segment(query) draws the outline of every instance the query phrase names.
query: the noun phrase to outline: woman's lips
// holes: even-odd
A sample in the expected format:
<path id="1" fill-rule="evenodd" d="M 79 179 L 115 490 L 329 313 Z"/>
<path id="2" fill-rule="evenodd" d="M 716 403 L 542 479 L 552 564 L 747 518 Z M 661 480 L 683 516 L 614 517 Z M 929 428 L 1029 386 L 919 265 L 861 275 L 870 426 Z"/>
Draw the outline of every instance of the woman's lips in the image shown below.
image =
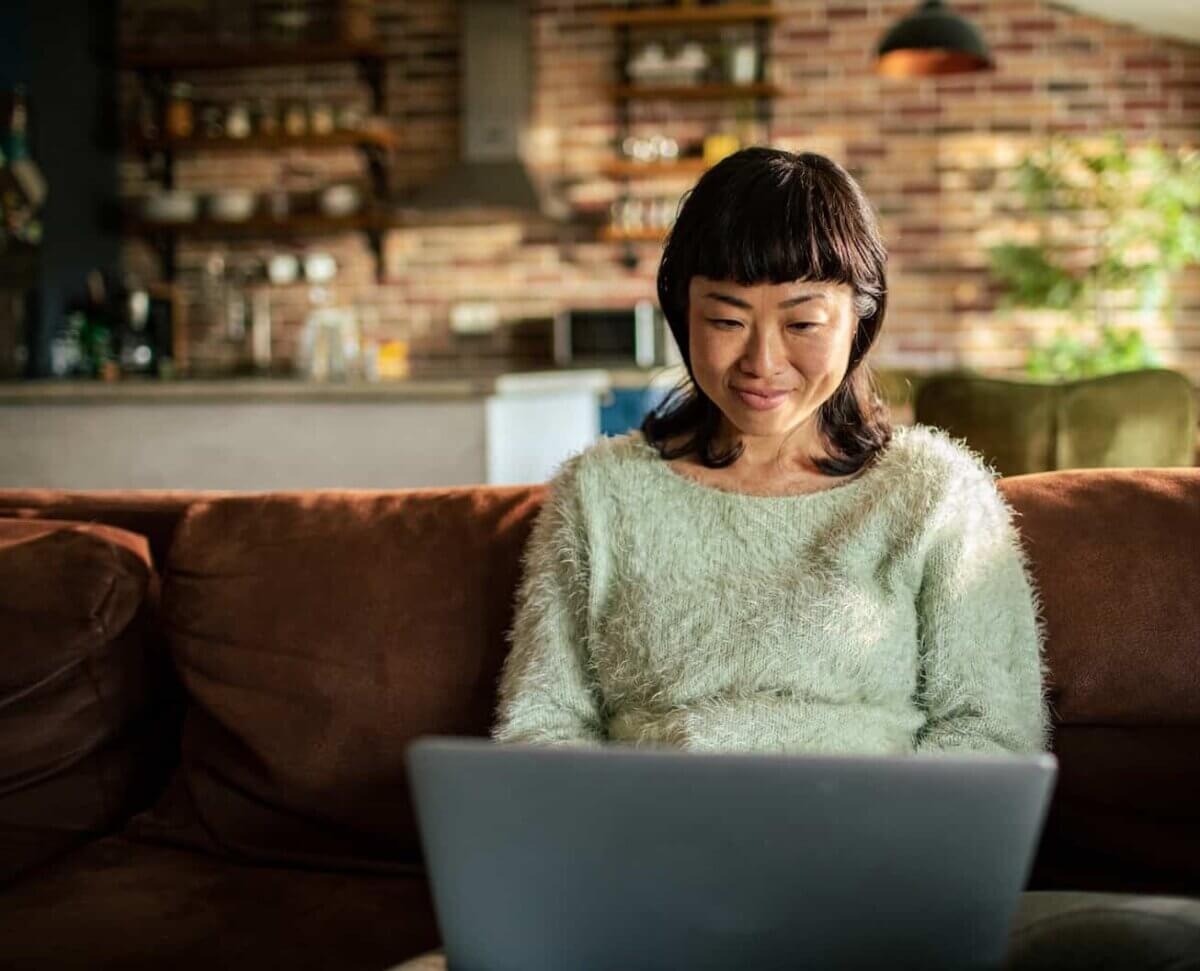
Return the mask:
<path id="1" fill-rule="evenodd" d="M 733 389 L 746 405 L 755 410 L 765 411 L 773 409 L 783 402 L 788 395 L 787 391 L 774 392 L 769 394 L 752 392 L 737 388 Z"/>

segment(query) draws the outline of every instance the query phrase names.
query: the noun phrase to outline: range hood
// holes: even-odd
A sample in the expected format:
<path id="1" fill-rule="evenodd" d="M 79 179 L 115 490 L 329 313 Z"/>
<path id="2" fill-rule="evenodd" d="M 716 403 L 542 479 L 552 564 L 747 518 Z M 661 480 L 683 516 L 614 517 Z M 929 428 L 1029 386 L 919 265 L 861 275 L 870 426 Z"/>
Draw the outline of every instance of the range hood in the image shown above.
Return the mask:
<path id="1" fill-rule="evenodd" d="M 459 158 L 401 205 L 418 210 L 480 210 L 481 218 L 498 215 L 553 218 L 555 203 L 542 195 L 523 162 L 522 152 L 529 123 L 533 72 L 528 0 L 460 0 L 460 121 Z"/>

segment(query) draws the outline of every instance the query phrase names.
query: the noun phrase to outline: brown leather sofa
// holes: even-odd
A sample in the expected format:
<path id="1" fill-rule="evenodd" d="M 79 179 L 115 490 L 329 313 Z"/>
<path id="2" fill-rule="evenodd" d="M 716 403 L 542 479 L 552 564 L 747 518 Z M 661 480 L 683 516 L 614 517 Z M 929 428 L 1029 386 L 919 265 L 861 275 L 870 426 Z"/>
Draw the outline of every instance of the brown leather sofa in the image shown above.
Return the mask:
<path id="1" fill-rule="evenodd" d="M 387 968 L 438 946 L 439 939 L 404 773 L 405 743 L 425 733 L 483 735 L 489 730 L 523 547 L 544 488 L 532 486 L 389 492 L 309 492 L 266 494 L 0 492 L 0 968 Z M 1064 471 L 1004 479 L 1044 602 L 1060 778 L 1029 888 L 1200 896 L 1200 480 L 1200 469 Z"/>

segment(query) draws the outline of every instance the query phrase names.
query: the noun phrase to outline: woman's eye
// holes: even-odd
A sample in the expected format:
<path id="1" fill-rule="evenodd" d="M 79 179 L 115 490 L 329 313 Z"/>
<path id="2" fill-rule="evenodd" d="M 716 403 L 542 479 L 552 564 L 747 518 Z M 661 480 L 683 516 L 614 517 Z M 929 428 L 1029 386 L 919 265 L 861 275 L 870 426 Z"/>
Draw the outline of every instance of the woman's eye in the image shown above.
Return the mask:
<path id="1" fill-rule="evenodd" d="M 795 322 L 788 325 L 789 329 L 798 330 L 796 331 L 806 330 L 816 326 L 816 324 L 812 322 Z"/>
<path id="2" fill-rule="evenodd" d="M 709 321 L 724 328 L 741 326 L 741 321 L 726 319 L 708 318 Z"/>

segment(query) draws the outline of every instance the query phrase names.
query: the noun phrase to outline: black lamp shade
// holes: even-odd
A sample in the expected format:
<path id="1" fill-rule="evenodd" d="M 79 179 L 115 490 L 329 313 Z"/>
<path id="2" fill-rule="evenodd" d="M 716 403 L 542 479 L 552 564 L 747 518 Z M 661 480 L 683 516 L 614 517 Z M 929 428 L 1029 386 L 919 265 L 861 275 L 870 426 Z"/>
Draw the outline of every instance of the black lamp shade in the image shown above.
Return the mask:
<path id="1" fill-rule="evenodd" d="M 971 23 L 954 13 L 940 0 L 926 0 L 917 11 L 896 23 L 885 35 L 879 46 L 876 70 L 878 74 L 897 77 L 912 77 L 951 74 L 985 70 L 992 68 L 992 59 L 980 33 Z"/>

